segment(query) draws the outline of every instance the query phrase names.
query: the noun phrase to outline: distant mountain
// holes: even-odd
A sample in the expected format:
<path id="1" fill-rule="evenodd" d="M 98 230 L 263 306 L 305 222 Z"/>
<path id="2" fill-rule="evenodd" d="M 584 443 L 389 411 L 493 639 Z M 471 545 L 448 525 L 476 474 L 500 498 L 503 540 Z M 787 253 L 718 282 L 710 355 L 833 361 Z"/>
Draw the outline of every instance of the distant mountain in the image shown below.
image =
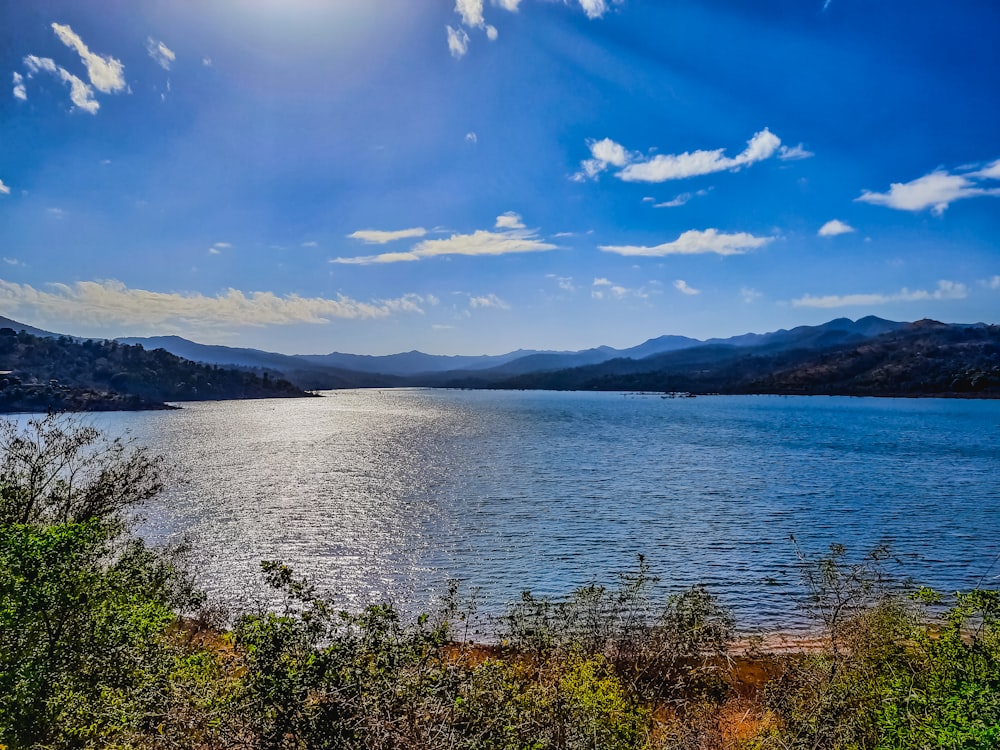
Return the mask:
<path id="1" fill-rule="evenodd" d="M 115 339 L 120 343 L 128 345 L 140 345 L 149 350 L 161 349 L 194 362 L 253 370 L 286 378 L 300 388 L 311 390 L 364 387 L 391 387 L 402 384 L 398 379 L 374 374 L 361 373 L 338 366 L 315 364 L 306 356 L 280 354 L 254 349 L 200 344 L 178 336 L 161 336 L 157 337 L 132 337 Z"/>
<path id="2" fill-rule="evenodd" d="M 63 334 L 54 333 L 30 326 L 8 318 L 0 316 L 0 328 L 9 328 L 17 332 L 24 332 L 36 336 L 48 338 L 53 337 L 61 337 Z M 67 337 L 75 339 L 76 337 Z"/>
<path id="3" fill-rule="evenodd" d="M 499 355 L 466 356 L 460 355 L 432 355 L 417 351 L 413 351 L 390 355 L 360 355 L 335 352 L 323 355 L 295 355 L 295 358 L 313 365 L 325 367 L 332 367 L 359 372 L 403 376 L 459 370 L 475 370 L 498 366 L 517 358 L 534 355 L 538 352 L 527 350 L 518 350 L 507 354 Z"/>
<path id="4" fill-rule="evenodd" d="M 0 329 L 0 411 L 92 410 L 165 408 L 164 402 L 198 400 L 309 396 L 284 379 L 187 361 L 162 349 L 148 351 L 138 345 L 127 345 L 112 341 L 74 340 L 65 336 L 38 336 L 6 326 Z"/>
<path id="5" fill-rule="evenodd" d="M 841 318 L 819 326 L 804 326 L 762 334 L 750 333 L 726 339 L 700 340 L 682 336 L 666 335 L 650 339 L 634 347 L 619 349 L 605 346 L 579 351 L 553 351 L 519 350 L 500 355 L 464 356 L 442 356 L 413 351 L 389 355 L 360 355 L 337 352 L 321 355 L 285 355 L 252 349 L 204 345 L 175 336 L 118 339 L 123 343 L 139 343 L 148 348 L 161 348 L 194 361 L 282 374 L 300 387 L 312 389 L 414 385 L 434 387 L 490 387 L 511 378 L 604 364 L 619 360 L 645 362 L 636 369 L 642 372 L 657 364 L 645 361 L 652 357 L 713 346 L 779 351 L 789 348 L 821 349 L 864 339 L 908 325 L 871 316 L 857 321 Z M 608 364 L 608 372 L 619 373 L 635 368 L 626 364 Z"/>
<path id="6" fill-rule="evenodd" d="M 849 393 L 877 395 L 993 394 L 990 342 L 996 329 L 985 324 L 948 325 L 927 321 L 904 323 L 871 316 L 854 321 L 843 317 L 818 325 L 702 341 L 682 336 L 664 335 L 623 350 L 605 346 L 579 351 L 519 350 L 500 355 L 466 356 L 438 356 L 416 351 L 380 356 L 333 353 L 322 355 L 287 355 L 246 348 L 204 345 L 176 336 L 118 339 L 120 345 L 140 344 L 159 356 L 169 353 L 214 367 L 236 368 L 272 383 L 284 377 L 302 389 L 404 386 L 677 391 L 735 393 Z M 51 338 L 59 335 L 4 319 L 8 327 Z"/>
<path id="7" fill-rule="evenodd" d="M 857 328 L 835 321 L 836 325 L 797 329 L 794 336 L 758 340 L 757 345 L 709 344 L 638 360 L 617 359 L 594 366 L 520 376 L 495 383 L 491 387 L 569 390 L 612 390 L 683 391 L 694 393 L 769 393 L 774 394 L 903 396 L 961 396 L 1000 397 L 1000 326 L 950 325 L 929 321 L 883 327 L 868 321 Z M 875 336 L 863 337 L 862 331 L 890 329 Z"/>

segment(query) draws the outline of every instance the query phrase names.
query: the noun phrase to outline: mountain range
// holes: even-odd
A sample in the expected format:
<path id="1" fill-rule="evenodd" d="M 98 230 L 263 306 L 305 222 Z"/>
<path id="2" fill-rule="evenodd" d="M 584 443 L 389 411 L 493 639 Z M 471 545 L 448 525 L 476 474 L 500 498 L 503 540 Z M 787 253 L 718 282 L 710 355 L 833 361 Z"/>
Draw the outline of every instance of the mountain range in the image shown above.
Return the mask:
<path id="1" fill-rule="evenodd" d="M 499 355 L 467 356 L 439 356 L 416 351 L 380 356 L 341 353 L 288 355 L 246 348 L 206 345 L 175 336 L 120 338 L 117 344 L 163 351 L 203 365 L 242 370 L 273 379 L 285 378 L 300 389 L 314 390 L 357 387 L 385 387 L 406 386 L 520 389 L 684 391 L 694 393 L 778 393 L 907 396 L 945 395 L 991 397 L 1000 395 L 1000 327 L 983 324 L 945 324 L 934 321 L 900 322 L 869 316 L 855 321 L 841 317 L 821 325 L 703 340 L 667 334 L 621 350 L 606 346 L 577 351 L 518 350 Z M 0 326 L 49 337 L 58 335 L 0 317 Z"/>

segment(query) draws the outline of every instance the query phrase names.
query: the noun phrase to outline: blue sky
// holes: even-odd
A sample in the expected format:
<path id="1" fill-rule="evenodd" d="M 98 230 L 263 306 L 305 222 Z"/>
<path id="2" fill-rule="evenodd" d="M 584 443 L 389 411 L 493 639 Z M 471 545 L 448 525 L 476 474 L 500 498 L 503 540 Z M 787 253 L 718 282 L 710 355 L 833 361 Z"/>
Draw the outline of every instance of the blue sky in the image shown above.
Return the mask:
<path id="1" fill-rule="evenodd" d="M 657 335 L 724 336 L 874 314 L 896 320 L 1000 321 L 1000 3 L 978 1 L 745 0 L 181 0 L 0 2 L 0 314 L 52 330 L 90 336 L 177 334 L 201 341 L 295 353 L 358 352 L 498 353 L 517 348 L 576 349 L 597 345 L 630 346 Z"/>

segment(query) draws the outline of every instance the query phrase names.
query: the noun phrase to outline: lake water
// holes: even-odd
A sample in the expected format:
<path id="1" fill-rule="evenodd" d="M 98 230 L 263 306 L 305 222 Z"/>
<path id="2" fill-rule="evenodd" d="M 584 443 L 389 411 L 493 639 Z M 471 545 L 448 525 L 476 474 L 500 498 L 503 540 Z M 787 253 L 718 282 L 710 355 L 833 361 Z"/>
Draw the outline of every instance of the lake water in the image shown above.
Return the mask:
<path id="1" fill-rule="evenodd" d="M 191 538 L 203 585 L 214 597 L 238 608 L 261 591 L 257 570 L 260 559 L 282 559 L 353 607 L 390 599 L 413 611 L 427 607 L 453 578 L 479 590 L 485 609 L 494 611 L 526 589 L 556 595 L 593 580 L 608 582 L 644 554 L 668 591 L 703 582 L 735 611 L 740 627 L 792 627 L 802 623 L 795 606 L 801 597 L 792 533 L 803 552 L 818 553 L 837 541 L 860 553 L 887 540 L 915 580 L 948 589 L 1000 585 L 1000 402 L 787 397 L 707 397 L 679 399 L 613 393 L 493 392 L 404 389 L 329 392 L 316 399 L 192 403 L 177 411 L 92 415 L 87 420 L 117 435 L 127 430 L 137 441 L 170 458 L 176 477 L 169 491 L 147 508 L 143 533 L 156 542 Z"/>

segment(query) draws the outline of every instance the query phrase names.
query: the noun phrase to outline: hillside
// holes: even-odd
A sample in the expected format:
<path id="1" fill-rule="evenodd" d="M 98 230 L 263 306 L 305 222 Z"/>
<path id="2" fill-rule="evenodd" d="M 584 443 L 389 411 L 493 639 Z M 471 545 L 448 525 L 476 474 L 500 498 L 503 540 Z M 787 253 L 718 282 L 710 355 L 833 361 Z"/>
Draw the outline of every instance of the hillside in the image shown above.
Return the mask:
<path id="1" fill-rule="evenodd" d="M 921 321 L 869 338 L 842 336 L 823 337 L 810 330 L 805 340 L 777 343 L 773 341 L 747 347 L 724 344 L 707 345 L 640 360 L 617 359 L 600 365 L 508 378 L 493 387 L 594 390 L 688 391 L 694 393 L 748 394 L 752 393 L 822 395 L 1000 397 L 1000 326 L 947 325 L 931 321 Z"/>
<path id="2" fill-rule="evenodd" d="M 0 412 L 64 410 L 74 411 L 166 408 L 164 402 L 220 399 L 306 396 L 304 392 L 285 380 L 215 366 L 196 364 L 162 350 L 146 351 L 143 347 L 124 345 L 111 341 L 75 340 L 65 336 L 38 336 L 4 327 L 0 332 Z"/>

